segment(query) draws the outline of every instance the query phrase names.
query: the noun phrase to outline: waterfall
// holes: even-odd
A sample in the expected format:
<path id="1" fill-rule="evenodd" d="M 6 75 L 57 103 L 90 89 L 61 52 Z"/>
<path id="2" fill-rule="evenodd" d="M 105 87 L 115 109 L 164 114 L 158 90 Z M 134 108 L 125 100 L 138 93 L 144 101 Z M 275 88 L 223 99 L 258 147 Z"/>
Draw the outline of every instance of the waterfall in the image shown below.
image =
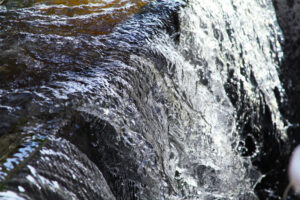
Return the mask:
<path id="1" fill-rule="evenodd" d="M 263 180 L 269 180 L 272 164 L 278 162 L 273 157 L 282 153 L 281 145 L 287 143 L 286 122 L 280 111 L 280 106 L 287 96 L 279 76 L 280 67 L 284 57 L 281 45 L 284 40 L 276 18 L 276 14 L 271 0 L 246 0 L 242 2 L 230 0 L 201 1 L 197 0 L 117 1 L 88 1 L 84 3 L 75 1 L 33 1 L 18 5 L 14 0 L 8 0 L 0 10 L 0 42 L 0 114 L 1 154 L 0 170 L 1 188 L 0 197 L 8 199 L 170 199 L 257 199 L 265 197 L 280 198 L 281 192 L 269 189 Z"/>

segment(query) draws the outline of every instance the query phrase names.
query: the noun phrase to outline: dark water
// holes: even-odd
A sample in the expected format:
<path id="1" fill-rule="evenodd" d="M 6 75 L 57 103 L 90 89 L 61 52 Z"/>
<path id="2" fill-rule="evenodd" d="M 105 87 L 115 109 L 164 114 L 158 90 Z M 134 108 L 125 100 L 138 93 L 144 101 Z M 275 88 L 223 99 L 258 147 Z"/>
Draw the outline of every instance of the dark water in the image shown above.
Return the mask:
<path id="1" fill-rule="evenodd" d="M 171 0 L 150 1 L 136 0 L 95 0 L 91 1 L 35 0 L 22 1 L 6 0 L 0 8 L 0 158 L 1 199 L 181 199 L 280 199 L 285 188 L 288 184 L 286 169 L 290 152 L 298 144 L 299 116 L 297 62 L 293 45 L 297 39 L 290 24 L 284 25 L 284 19 L 296 6 L 268 1 L 250 0 L 239 2 L 227 0 L 210 2 Z"/>

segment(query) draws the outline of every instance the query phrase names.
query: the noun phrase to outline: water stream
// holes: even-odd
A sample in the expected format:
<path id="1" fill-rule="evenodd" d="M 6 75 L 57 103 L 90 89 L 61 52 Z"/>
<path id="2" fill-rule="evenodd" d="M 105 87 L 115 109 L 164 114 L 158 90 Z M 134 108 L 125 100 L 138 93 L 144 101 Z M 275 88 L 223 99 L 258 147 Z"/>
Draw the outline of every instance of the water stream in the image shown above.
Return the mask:
<path id="1" fill-rule="evenodd" d="M 242 1 L 224 0 L 207 1 L 159 0 L 154 1 L 140 0 L 30 0 L 26 1 L 6 0 L 0 8 L 0 185 L 2 199 L 166 199 L 174 200 L 189 199 L 280 199 L 287 182 L 287 178 L 273 177 L 276 173 L 284 176 L 283 166 L 278 167 L 279 172 L 274 172 L 274 167 L 287 153 L 289 137 L 287 133 L 288 121 L 280 110 L 287 94 L 279 77 L 284 55 L 282 45 L 284 38 L 277 22 L 275 10 L 271 0 L 246 0 Z"/>

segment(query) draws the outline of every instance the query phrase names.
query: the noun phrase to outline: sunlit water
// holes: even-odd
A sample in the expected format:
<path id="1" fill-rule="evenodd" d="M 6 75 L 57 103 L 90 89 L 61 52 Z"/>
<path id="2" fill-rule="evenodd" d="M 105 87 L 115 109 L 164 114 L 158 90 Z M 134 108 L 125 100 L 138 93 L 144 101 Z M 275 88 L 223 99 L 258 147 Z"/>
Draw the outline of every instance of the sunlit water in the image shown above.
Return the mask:
<path id="1" fill-rule="evenodd" d="M 112 0 L 100 1 L 29 1 L 23 2 L 8 0 L 0 10 L 0 92 L 1 142 L 1 162 L 2 198 L 37 199 L 250 199 L 257 199 L 254 190 L 264 176 L 251 162 L 261 155 L 264 147 L 261 139 L 266 135 L 284 141 L 286 137 L 284 125 L 278 107 L 277 95 L 283 97 L 284 93 L 277 72 L 282 56 L 280 44 L 281 34 L 277 25 L 271 1 L 248 0 L 239 3 L 230 0 L 201 2 L 196 0 L 188 2 L 168 0 L 150 2 L 141 0 L 131 1 Z"/>

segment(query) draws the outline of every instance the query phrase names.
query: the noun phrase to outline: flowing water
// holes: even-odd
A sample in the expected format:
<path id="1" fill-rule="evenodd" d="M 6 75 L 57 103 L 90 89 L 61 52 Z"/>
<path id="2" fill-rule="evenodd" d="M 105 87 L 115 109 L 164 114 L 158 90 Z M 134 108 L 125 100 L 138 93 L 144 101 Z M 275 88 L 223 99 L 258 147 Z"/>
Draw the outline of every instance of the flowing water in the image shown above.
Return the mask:
<path id="1" fill-rule="evenodd" d="M 287 147 L 281 147 L 289 141 L 286 132 L 287 122 L 279 111 L 286 94 L 279 77 L 279 70 L 283 57 L 282 43 L 283 36 L 277 23 L 275 11 L 271 0 L 247 0 L 241 1 L 225 0 L 205 1 L 159 0 L 155 1 L 139 0 L 33 0 L 25 1 L 7 0 L 0 8 L 0 176 L 2 183 L 0 197 L 5 199 L 197 199 L 280 199 L 287 179 L 274 178 L 276 168 Z"/>

